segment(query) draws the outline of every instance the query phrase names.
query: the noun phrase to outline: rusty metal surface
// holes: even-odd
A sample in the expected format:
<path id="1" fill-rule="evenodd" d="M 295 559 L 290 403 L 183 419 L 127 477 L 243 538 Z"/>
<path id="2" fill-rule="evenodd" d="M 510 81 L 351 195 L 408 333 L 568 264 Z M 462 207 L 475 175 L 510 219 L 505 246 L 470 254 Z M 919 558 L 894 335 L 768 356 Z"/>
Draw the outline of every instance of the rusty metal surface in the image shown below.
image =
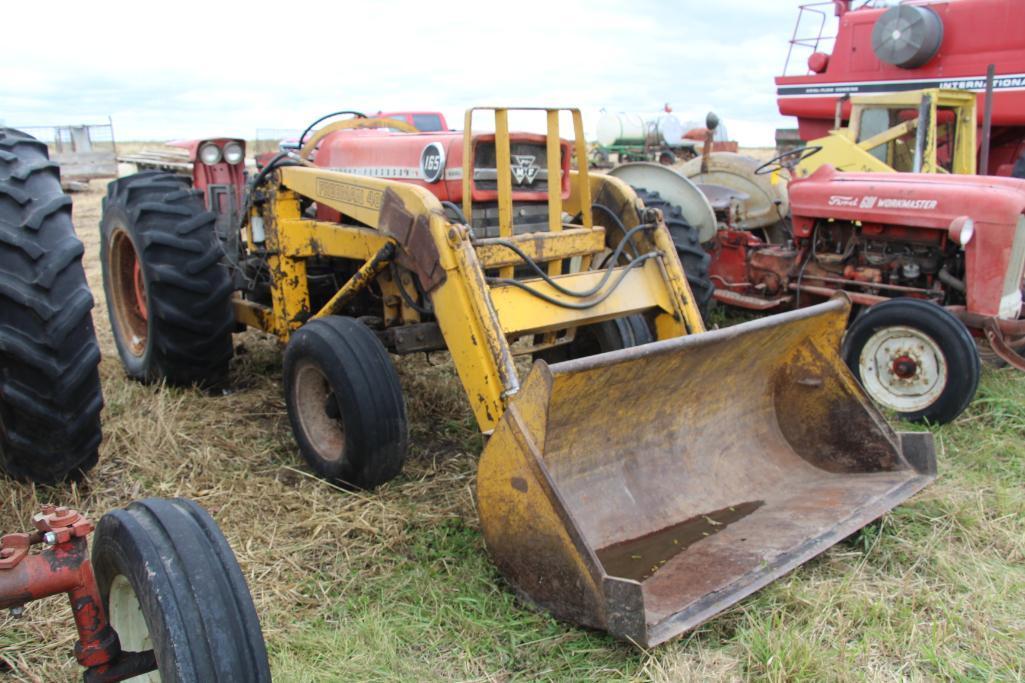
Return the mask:
<path id="1" fill-rule="evenodd" d="M 947 309 L 965 324 L 968 328 L 982 331 L 994 353 L 1013 367 L 1025 371 L 1025 358 L 1022 354 L 1025 349 L 1025 319 L 1002 319 L 969 312 L 962 306 L 948 306 Z"/>
<path id="2" fill-rule="evenodd" d="M 110 626 L 100 598 L 88 552 L 87 536 L 94 528 L 91 522 L 77 511 L 45 504 L 33 520 L 36 531 L 30 534 L 9 534 L 0 539 L 0 558 L 5 561 L 0 566 L 0 608 L 19 607 L 30 601 L 64 593 L 68 595 L 79 637 L 75 647 L 76 660 L 84 667 L 103 666 L 115 660 L 121 651 L 117 635 Z M 29 547 L 45 542 L 49 546 L 35 554 L 28 554 Z"/>
<path id="3" fill-rule="evenodd" d="M 935 457 L 931 442 L 903 440 L 870 403 L 840 358 L 839 351 L 849 304 L 839 299 L 820 305 L 715 331 L 553 365 L 536 364 L 485 449 L 478 473 L 478 506 L 486 542 L 496 564 L 518 593 L 564 619 L 602 629 L 643 646 L 654 645 L 695 626 L 832 545 L 901 502 L 933 479 Z"/>
<path id="4" fill-rule="evenodd" d="M 1025 359 L 1019 351 L 1023 347 L 1023 338 L 1010 342 L 1005 338 L 1003 328 L 995 318 L 988 318 L 983 325 L 983 331 L 993 350 L 998 356 L 1016 369 L 1025 371 Z"/>
<path id="5" fill-rule="evenodd" d="M 416 274 L 424 291 L 428 293 L 444 282 L 446 275 L 441 265 L 438 249 L 431 234 L 429 218 L 421 213 L 415 216 L 406 209 L 400 196 L 389 188 L 384 191 L 380 212 L 379 230 L 397 239 L 400 249 L 395 262 Z"/>
<path id="6" fill-rule="evenodd" d="M 444 337 L 438 324 L 433 323 L 420 323 L 394 326 L 378 332 L 378 336 L 389 351 L 400 355 L 421 352 L 439 351 L 447 349 Z"/>

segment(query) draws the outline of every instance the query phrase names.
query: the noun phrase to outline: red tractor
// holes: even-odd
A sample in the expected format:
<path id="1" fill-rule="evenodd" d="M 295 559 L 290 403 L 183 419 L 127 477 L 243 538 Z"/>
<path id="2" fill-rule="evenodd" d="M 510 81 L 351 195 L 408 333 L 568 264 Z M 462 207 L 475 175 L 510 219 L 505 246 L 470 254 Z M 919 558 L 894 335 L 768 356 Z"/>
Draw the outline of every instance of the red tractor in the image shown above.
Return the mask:
<path id="1" fill-rule="evenodd" d="M 909 419 L 945 423 L 960 414 L 974 396 L 980 372 L 975 337 L 985 340 L 999 359 L 1025 371 L 1025 322 L 1022 318 L 1022 285 L 1025 272 L 1025 180 L 1001 177 L 900 173 L 840 173 L 827 164 L 808 177 L 789 182 L 789 216 L 767 228 L 750 228 L 729 211 L 729 201 L 717 206 L 718 231 L 702 240 L 711 258 L 710 273 L 716 287 L 714 297 L 723 304 L 756 311 L 775 311 L 808 305 L 842 291 L 859 307 L 845 337 L 844 356 L 849 366 L 875 401 Z M 786 153 L 755 169 L 756 176 L 772 176 L 785 164 L 817 152 L 810 146 Z M 706 186 L 700 188 L 710 197 L 720 196 Z M 752 192 L 765 190 L 751 178 Z"/>

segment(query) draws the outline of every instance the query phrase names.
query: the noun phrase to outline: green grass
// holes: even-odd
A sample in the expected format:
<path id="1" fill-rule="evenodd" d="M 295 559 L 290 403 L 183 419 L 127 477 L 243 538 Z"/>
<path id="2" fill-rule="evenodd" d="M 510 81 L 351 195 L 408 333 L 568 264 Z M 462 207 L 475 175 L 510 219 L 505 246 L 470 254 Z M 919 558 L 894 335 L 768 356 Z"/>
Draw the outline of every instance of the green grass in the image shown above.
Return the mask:
<path id="1" fill-rule="evenodd" d="M 298 626 L 290 637 L 271 644 L 275 663 L 284 680 L 422 680 L 426 679 L 581 680 L 724 678 L 807 681 L 899 679 L 1020 680 L 1025 673 L 1025 496 L 1023 492 L 1025 378 L 1010 370 L 986 371 L 977 402 L 957 424 L 935 429 L 942 472 L 937 483 L 881 520 L 680 640 L 646 653 L 596 633 L 563 625 L 518 603 L 489 563 L 472 514 L 423 523 L 415 509 L 404 530 L 406 541 L 368 566 L 356 568 L 343 580 L 326 576 L 310 578 L 312 588 L 326 589 L 324 610 L 316 621 Z"/>

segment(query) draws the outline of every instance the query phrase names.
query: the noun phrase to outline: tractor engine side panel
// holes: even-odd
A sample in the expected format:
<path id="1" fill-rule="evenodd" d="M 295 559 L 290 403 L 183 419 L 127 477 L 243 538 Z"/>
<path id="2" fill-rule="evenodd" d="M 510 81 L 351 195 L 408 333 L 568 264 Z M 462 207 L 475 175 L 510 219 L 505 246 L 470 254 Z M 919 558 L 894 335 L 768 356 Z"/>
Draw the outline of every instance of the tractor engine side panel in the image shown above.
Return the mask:
<path id="1" fill-rule="evenodd" d="M 956 246 L 944 247 L 955 219 L 969 217 L 974 222 L 974 235 L 963 248 L 965 293 L 968 311 L 988 316 L 1017 317 L 1020 304 L 1020 290 L 1025 264 L 1025 238 L 1019 228 L 1025 205 L 1025 180 L 976 176 L 951 176 L 920 174 L 878 174 L 838 173 L 827 165 L 808 177 L 791 183 L 790 194 L 794 236 L 798 240 L 811 238 L 819 226 L 832 222 L 863 226 L 861 247 L 869 257 L 875 252 L 880 257 L 902 255 L 898 263 L 905 277 L 914 274 L 913 263 L 926 275 L 937 254 L 928 252 L 928 244 L 939 246 L 943 264 L 953 274 L 949 260 Z"/>

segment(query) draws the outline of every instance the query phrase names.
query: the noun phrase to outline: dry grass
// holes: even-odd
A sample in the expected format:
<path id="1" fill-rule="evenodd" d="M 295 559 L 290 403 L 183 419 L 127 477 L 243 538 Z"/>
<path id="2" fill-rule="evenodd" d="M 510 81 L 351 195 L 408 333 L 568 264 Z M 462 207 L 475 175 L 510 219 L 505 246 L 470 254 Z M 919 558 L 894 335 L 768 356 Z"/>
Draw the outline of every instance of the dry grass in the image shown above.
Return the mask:
<path id="1" fill-rule="evenodd" d="M 189 496 L 208 508 L 221 524 L 249 580 L 270 649 L 275 678 L 284 681 L 387 680 L 641 679 L 660 680 L 932 680 L 937 679 L 1022 680 L 1025 644 L 1025 376 L 1010 370 L 987 371 L 979 401 L 959 423 L 937 430 L 942 475 L 935 485 L 870 528 L 678 641 L 647 653 L 619 644 L 602 635 L 564 625 L 524 607 L 503 588 L 483 549 L 473 502 L 475 457 L 482 446 L 459 385 L 445 357 L 403 359 L 399 365 L 412 422 L 413 452 L 402 477 L 372 494 L 346 493 L 311 477 L 296 454 L 280 394 L 280 354 L 274 342 L 253 332 L 237 336 L 232 394 L 221 396 L 138 385 L 124 378 L 110 337 L 97 261 L 100 182 L 90 192 L 75 196 L 75 221 L 87 250 L 87 270 L 98 303 L 94 316 L 105 357 L 101 367 L 106 403 L 101 463 L 82 485 L 53 489 L 3 482 L 0 529 L 21 529 L 41 502 L 69 503 L 95 517 L 142 496 Z M 20 622 L 0 616 L 0 656 L 12 669 L 4 681 L 67 681 L 79 676 L 71 655 L 74 632 L 66 603 L 53 599 L 31 605 Z"/>

